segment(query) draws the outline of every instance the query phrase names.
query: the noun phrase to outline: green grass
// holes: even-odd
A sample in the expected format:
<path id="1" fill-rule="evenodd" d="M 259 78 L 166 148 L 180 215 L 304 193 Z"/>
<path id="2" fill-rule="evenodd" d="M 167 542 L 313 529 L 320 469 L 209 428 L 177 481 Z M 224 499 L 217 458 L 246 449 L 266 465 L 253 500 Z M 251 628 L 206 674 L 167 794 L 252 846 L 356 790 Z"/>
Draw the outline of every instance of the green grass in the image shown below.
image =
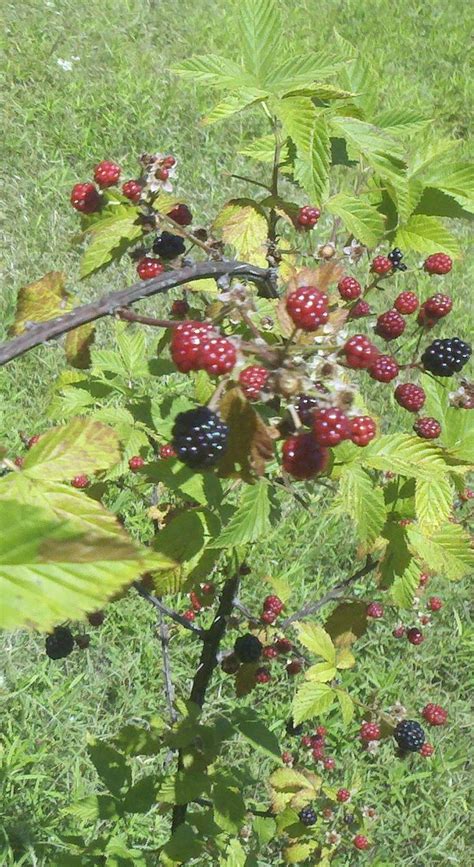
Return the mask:
<path id="1" fill-rule="evenodd" d="M 100 3 L 25 2 L 6 5 L 7 91 L 4 154 L 6 189 L 4 232 L 4 280 L 0 303 L 0 340 L 12 320 L 17 288 L 53 269 L 66 270 L 69 288 L 83 300 L 132 278 L 132 266 L 122 265 L 81 285 L 78 279 L 78 253 L 72 241 L 78 222 L 67 201 L 71 185 L 90 176 L 91 166 L 103 157 L 115 158 L 134 176 L 136 155 L 147 150 L 168 150 L 180 156 L 180 188 L 203 223 L 230 195 L 243 190 L 227 173 L 242 170 L 245 163 L 235 156 L 237 141 L 260 131 L 260 121 L 246 116 L 208 130 L 197 123 L 213 98 L 174 78 L 168 68 L 194 51 L 226 52 L 235 45 L 233 18 L 238 3 L 180 0 L 104 0 Z M 91 650 L 54 665 L 44 657 L 41 638 L 25 633 L 3 636 L 0 710 L 3 735 L 0 813 L 3 823 L 4 863 L 48 866 L 52 855 L 34 855 L 38 845 L 53 839 L 65 821 L 60 811 L 74 798 L 93 790 L 97 779 L 85 753 L 86 732 L 107 738 L 123 723 L 164 709 L 160 651 L 152 612 L 133 595 L 110 607 L 105 626 L 93 634 Z M 338 784 L 360 780 L 364 790 L 359 802 L 375 804 L 381 817 L 373 832 L 377 847 L 364 863 L 419 867 L 473 862 L 467 830 L 469 791 L 465 761 L 469 749 L 467 665 L 474 632 L 467 607 L 468 590 L 462 583 L 448 592 L 439 578 L 432 587 L 448 600 L 427 640 L 417 651 L 391 637 L 392 621 L 372 627 L 381 640 L 364 639 L 359 646 L 357 670 L 351 677 L 362 699 L 377 690 L 385 708 L 399 700 L 415 713 L 429 699 L 448 705 L 453 726 L 434 735 L 438 753 L 432 762 L 399 763 L 388 744 L 376 758 L 364 757 L 353 743 L 357 724 L 345 735 L 335 721 L 331 726 Z M 304 1 L 282 4 L 291 36 L 305 50 L 325 45 L 334 27 L 362 48 L 380 71 L 380 103 L 390 108 L 406 102 L 435 116 L 438 130 L 465 140 L 470 99 L 466 3 L 435 1 L 427 8 L 415 0 Z M 304 513 L 288 516 L 253 564 L 258 576 L 284 574 L 290 547 L 294 562 L 295 604 L 351 570 L 353 549 L 349 524 L 338 529 L 327 521 L 309 524 Z M 15 454 L 20 444 L 19 431 L 36 432 L 48 424 L 46 414 L 51 384 L 63 364 L 60 346 L 43 347 L 0 371 L 0 438 Z M 255 701 L 280 735 L 293 685 L 279 690 L 264 688 Z M 474 269 L 465 264 L 449 284 L 459 300 L 452 321 L 466 337 L 464 304 L 469 302 Z M 185 695 L 195 652 L 176 637 L 172 641 L 173 667 Z M 147 843 L 162 833 L 162 820 L 157 816 L 132 821 L 136 841 Z M 212 697 L 213 709 L 225 709 L 232 701 L 230 684 L 216 674 Z M 62 71 L 56 60 L 79 56 L 71 72 Z M 248 587 L 246 600 L 257 608 L 262 594 Z M 335 863 L 346 866 L 362 860 L 349 853 Z M 269 853 L 262 855 L 262 866 L 279 863 Z M 382 396 L 378 405 L 383 416 L 389 400 Z"/>

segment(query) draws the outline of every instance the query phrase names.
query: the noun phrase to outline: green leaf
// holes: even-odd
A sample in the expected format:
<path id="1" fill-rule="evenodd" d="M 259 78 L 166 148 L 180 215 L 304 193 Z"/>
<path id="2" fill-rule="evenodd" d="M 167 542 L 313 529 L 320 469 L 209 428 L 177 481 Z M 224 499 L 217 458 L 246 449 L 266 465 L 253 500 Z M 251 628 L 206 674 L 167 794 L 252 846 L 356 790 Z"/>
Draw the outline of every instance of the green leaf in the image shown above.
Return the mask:
<path id="1" fill-rule="evenodd" d="M 162 483 L 170 490 L 178 494 L 185 500 L 192 500 L 203 505 L 216 505 L 221 501 L 223 494 L 222 485 L 213 472 L 198 472 L 187 467 L 177 460 L 161 461 L 147 464 L 140 473 L 149 481 Z"/>
<path id="2" fill-rule="evenodd" d="M 474 198 L 474 162 L 451 162 L 446 165 L 435 163 L 424 178 L 425 184 L 436 187 L 457 199 L 462 200 L 461 205 L 465 200 L 470 201 L 472 206 Z"/>
<path id="3" fill-rule="evenodd" d="M 302 187 L 312 201 L 321 202 L 327 198 L 329 187 L 329 172 L 331 157 L 331 151 L 330 140 L 326 121 L 324 117 L 316 118 L 313 126 L 311 148 L 308 154 L 303 154 L 299 149 L 294 167 L 294 178 Z"/>
<path id="4" fill-rule="evenodd" d="M 245 851 L 238 839 L 232 839 L 226 849 L 225 856 L 219 860 L 219 867 L 257 867 L 256 862 L 251 861 L 247 856 Z"/>
<path id="5" fill-rule="evenodd" d="M 351 150 L 366 158 L 371 152 L 388 154 L 394 157 L 403 157 L 403 147 L 384 130 L 353 117 L 346 117 L 334 116 L 331 121 L 331 128 L 335 136 L 345 138 Z"/>
<path id="6" fill-rule="evenodd" d="M 378 211 L 362 199 L 339 193 L 328 200 L 325 204 L 325 208 L 328 212 L 340 217 L 347 230 L 365 245 L 372 247 L 376 245 L 383 235 L 384 227 L 384 218 Z"/>
<path id="7" fill-rule="evenodd" d="M 218 782 L 213 787 L 212 794 L 214 818 L 217 825 L 223 830 L 230 834 L 234 835 L 238 834 L 245 817 L 245 804 L 240 792 L 236 787 L 232 787 Z"/>
<path id="8" fill-rule="evenodd" d="M 320 844 L 318 841 L 314 840 L 309 842 L 298 842 L 286 847 L 283 851 L 283 856 L 285 863 L 298 865 L 307 862 L 308 858 L 319 848 Z M 318 864 L 321 863 L 318 857 Z"/>
<path id="9" fill-rule="evenodd" d="M 444 192 L 440 189 L 428 186 L 422 190 L 414 210 L 415 214 L 446 217 L 453 219 L 461 219 L 471 221 L 474 217 L 474 207 L 471 201 L 460 196 L 454 197 L 452 193 L 448 193 Z M 415 182 L 410 181 L 410 186 Z"/>
<path id="10" fill-rule="evenodd" d="M 340 706 L 344 725 L 348 725 L 351 721 L 353 717 L 354 713 L 354 704 L 349 694 L 343 690 L 337 689 L 336 693 Z"/>
<path id="11" fill-rule="evenodd" d="M 119 321 L 116 325 L 116 338 L 117 344 L 123 363 L 128 378 L 135 380 L 139 377 L 148 375 L 148 368 L 146 358 L 146 340 L 144 330 L 141 326 L 137 327 L 124 322 Z"/>
<path id="12" fill-rule="evenodd" d="M 240 15 L 239 25 L 240 35 L 240 43 L 245 67 L 255 78 L 259 85 L 265 85 L 275 68 L 277 59 L 281 52 L 281 26 L 279 10 L 274 0 L 241 0 L 239 5 Z"/>
<path id="13" fill-rule="evenodd" d="M 158 717 L 152 717 L 150 728 L 146 728 L 132 724 L 128 724 L 122 727 L 114 738 L 113 743 L 120 751 L 126 755 L 135 757 L 144 755 L 148 756 L 155 755 L 159 752 L 163 745 L 163 741 L 162 734 L 165 727 L 165 722 Z"/>
<path id="14" fill-rule="evenodd" d="M 224 57 L 213 55 L 206 55 L 202 56 L 195 56 L 182 62 L 172 70 L 183 78 L 188 79 L 196 84 L 232 88 L 237 88 L 253 82 L 250 76 L 236 63 Z"/>
<path id="15" fill-rule="evenodd" d="M 204 841 L 200 839 L 197 833 L 187 824 L 181 824 L 173 833 L 171 837 L 164 847 L 162 852 L 175 862 L 181 864 L 189 862 L 191 860 L 199 857 L 203 849 Z"/>
<path id="16" fill-rule="evenodd" d="M 272 108 L 276 113 L 281 121 L 284 134 L 291 138 L 300 152 L 309 156 L 312 148 L 313 132 L 315 122 L 318 116 L 318 113 L 311 99 L 306 97 L 292 97 L 287 99 L 275 100 L 272 103 Z"/>
<path id="17" fill-rule="evenodd" d="M 201 121 L 205 125 L 210 125 L 232 116 L 237 113 L 257 104 L 269 96 L 268 91 L 264 91 L 256 88 L 247 88 L 239 91 L 236 95 L 228 97 L 214 106 Z"/>
<path id="18" fill-rule="evenodd" d="M 231 716 L 231 722 L 235 727 L 253 746 L 274 758 L 280 759 L 281 753 L 281 749 L 278 741 L 275 735 L 269 730 L 256 711 L 249 707 L 244 708 L 238 708 L 234 710 Z"/>
<path id="19" fill-rule="evenodd" d="M 155 774 L 151 774 L 142 778 L 129 788 L 123 799 L 123 808 L 126 813 L 137 814 L 146 814 L 155 806 L 157 799 L 157 795 L 161 781 Z"/>
<path id="20" fill-rule="evenodd" d="M 380 437 L 363 450 L 361 460 L 365 465 L 379 470 L 390 471 L 405 476 L 430 480 L 435 476 L 443 475 L 446 471 L 446 465 L 441 451 L 432 443 L 424 442 L 414 435 L 399 433 L 401 434 L 390 434 Z"/>
<path id="21" fill-rule="evenodd" d="M 340 83 L 349 90 L 358 94 L 354 101 L 355 105 L 361 109 L 367 117 L 371 117 L 378 102 L 379 84 L 379 77 L 371 66 L 356 48 L 335 30 L 335 48 L 346 61 L 342 67 L 339 76 Z"/>
<path id="22" fill-rule="evenodd" d="M 137 223 L 138 209 L 127 205 L 115 206 L 111 215 L 93 224 L 88 232 L 93 235 L 93 239 L 82 257 L 80 268 L 80 277 L 84 278 L 101 269 L 107 265 L 113 260 L 121 257 L 130 245 L 134 244 L 144 233 L 143 226 Z"/>
<path id="23" fill-rule="evenodd" d="M 294 697 L 292 705 L 292 714 L 295 725 L 321 715 L 329 709 L 334 702 L 336 695 L 335 691 L 331 687 L 326 684 L 315 681 L 305 681 L 298 689 Z"/>
<path id="24" fill-rule="evenodd" d="M 256 139 L 238 151 L 238 153 L 261 162 L 270 164 L 273 163 L 275 150 L 275 138 L 273 134 L 269 134 Z M 287 153 L 281 156 L 283 161 L 287 158 Z"/>
<path id="25" fill-rule="evenodd" d="M 386 519 L 386 510 L 382 488 L 376 486 L 369 475 L 360 465 L 352 463 L 344 467 L 341 475 L 338 493 L 335 505 L 344 511 L 355 521 L 358 535 L 364 543 L 371 545 L 380 534 Z"/>
<path id="26" fill-rule="evenodd" d="M 434 162 L 438 171 L 441 165 L 447 164 L 452 167 L 453 161 L 452 150 L 461 144 L 461 140 L 433 139 L 430 135 L 426 141 L 425 145 L 417 147 L 411 160 L 410 175 L 424 178 L 427 174 Z"/>
<path id="27" fill-rule="evenodd" d="M 454 258 L 458 258 L 460 254 L 460 248 L 457 240 L 443 225 L 436 217 L 419 214 L 411 216 L 406 224 L 399 228 L 396 235 L 395 243 L 404 249 L 429 254 L 442 250 Z"/>
<path id="28" fill-rule="evenodd" d="M 445 524 L 426 537 L 416 526 L 407 526 L 407 533 L 409 544 L 414 556 L 424 561 L 434 572 L 438 572 L 450 579 L 455 580 L 462 578 L 474 568 L 474 552 L 471 546 L 471 539 L 461 526 L 454 524 Z"/>
<path id="29" fill-rule="evenodd" d="M 336 58 L 332 47 L 317 53 L 302 54 L 298 56 L 298 61 L 296 65 L 293 54 L 282 61 L 276 67 L 267 81 L 267 87 L 274 93 L 280 96 L 284 95 L 299 87 L 310 87 L 314 82 L 331 75 L 342 66 L 340 58 Z"/>
<path id="30" fill-rule="evenodd" d="M 336 654 L 335 648 L 331 638 L 324 628 L 316 624 L 308 623 L 297 623 L 296 627 L 298 638 L 301 644 L 313 653 L 320 656 L 333 666 L 335 666 Z"/>
<path id="31" fill-rule="evenodd" d="M 158 800 L 164 803 L 177 804 L 185 804 L 205 794 L 209 794 L 211 785 L 211 781 L 207 773 L 198 771 L 194 768 L 177 771 L 174 777 L 170 776 L 164 780 L 158 792 L 157 796 Z"/>
<path id="32" fill-rule="evenodd" d="M 213 540 L 211 547 L 223 548 L 240 546 L 257 541 L 268 532 L 270 525 L 270 503 L 267 482 L 260 481 L 255 484 L 246 486 L 242 494 L 239 505 L 232 517 L 217 539 Z"/>
<path id="33" fill-rule="evenodd" d="M 396 577 L 390 589 L 391 596 L 394 602 L 402 608 L 408 609 L 412 609 L 416 592 L 419 586 L 420 572 L 420 568 L 414 560 L 410 560 L 402 574 Z"/>
<path id="34" fill-rule="evenodd" d="M 88 754 L 101 780 L 110 793 L 116 797 L 121 797 L 131 785 L 131 769 L 123 755 L 103 741 L 95 739 L 89 739 L 87 749 Z"/>
<path id="35" fill-rule="evenodd" d="M 252 825 L 253 830 L 257 836 L 260 844 L 262 847 L 271 842 L 276 835 L 276 823 L 274 819 L 270 817 L 262 817 L 258 816 L 254 818 Z"/>
<path id="36" fill-rule="evenodd" d="M 109 427 L 97 421 L 83 418 L 75 418 L 67 426 L 50 429 L 28 452 L 23 463 L 23 471 L 30 478 L 54 480 L 63 480 L 71 478 L 71 475 L 90 474 L 109 467 L 120 460 L 119 442 L 116 433 Z"/>
<path id="37" fill-rule="evenodd" d="M 74 802 L 64 810 L 66 814 L 72 816 L 82 823 L 88 823 L 95 822 L 99 820 L 105 821 L 118 820 L 123 816 L 123 809 L 120 801 L 108 795 L 89 795 Z"/>
<path id="38" fill-rule="evenodd" d="M 265 243 L 268 232 L 268 224 L 264 213 L 254 203 L 236 199 L 229 201 L 215 219 L 212 227 L 212 231 L 220 231 L 224 242 L 232 245 L 236 251 L 238 257 L 245 261 L 250 261 L 258 265 L 264 265 L 266 261 L 266 250 Z"/>
<path id="39" fill-rule="evenodd" d="M 0 499 L 0 521 L 3 531 L 0 541 L 0 594 L 2 598 L 0 613 L 0 627 L 9 629 L 20 626 L 32 626 L 45 630 L 66 619 L 78 619 L 86 612 L 101 608 L 108 598 L 148 569 L 147 559 L 122 530 L 105 531 L 92 520 L 89 525 L 84 512 L 76 521 L 73 511 L 65 520 L 51 514 L 52 507 L 44 508 L 14 499 Z M 68 501 L 61 502 L 60 485 L 54 487 L 58 513 L 70 509 Z M 88 500 L 84 495 L 76 491 L 77 499 Z M 97 503 L 97 512 L 103 512 L 102 507 Z"/>
<path id="40" fill-rule="evenodd" d="M 378 114 L 375 119 L 376 125 L 387 130 L 391 136 L 399 135 L 404 137 L 408 134 L 416 133 L 426 127 L 432 121 L 422 115 L 416 110 L 402 106 L 394 109 L 387 109 Z"/>
<path id="41" fill-rule="evenodd" d="M 416 483 L 415 502 L 417 519 L 422 530 L 427 533 L 447 521 L 451 513 L 453 504 L 453 490 L 448 476 L 441 476 L 430 480 L 424 479 L 417 479 Z"/>
<path id="42" fill-rule="evenodd" d="M 426 374 L 422 374 L 421 383 L 426 394 L 424 412 L 428 415 L 436 418 L 441 424 L 442 431 L 439 441 L 444 447 L 448 448 L 451 455 L 468 463 L 473 464 L 474 446 L 474 421 L 473 414 L 468 411 L 451 406 L 449 402 L 449 389 L 444 382 Z"/>

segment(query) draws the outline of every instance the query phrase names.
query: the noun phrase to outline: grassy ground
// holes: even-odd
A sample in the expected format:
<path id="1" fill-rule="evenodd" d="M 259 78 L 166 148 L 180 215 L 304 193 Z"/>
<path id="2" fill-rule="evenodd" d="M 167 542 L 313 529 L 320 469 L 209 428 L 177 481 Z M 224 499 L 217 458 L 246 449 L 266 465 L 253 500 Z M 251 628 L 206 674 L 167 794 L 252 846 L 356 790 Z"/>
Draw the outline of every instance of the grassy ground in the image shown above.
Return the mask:
<path id="1" fill-rule="evenodd" d="M 237 189 L 225 172 L 238 170 L 235 142 L 259 128 L 239 119 L 224 128 L 201 129 L 197 121 L 213 97 L 173 79 L 168 66 L 195 51 L 223 51 L 232 45 L 234 2 L 175 0 L 107 0 L 79 4 L 61 0 L 27 0 L 6 5 L 7 85 L 4 161 L 6 179 L 4 285 L 0 299 L 0 340 L 12 316 L 17 287 L 54 268 L 67 271 L 70 288 L 83 298 L 129 280 L 125 269 L 94 278 L 86 287 L 77 281 L 77 254 L 71 242 L 77 224 L 67 197 L 72 184 L 89 176 L 91 166 L 104 156 L 116 159 L 133 175 L 136 153 L 161 149 L 177 153 L 182 161 L 181 185 L 202 220 Z M 126 719 L 140 719 L 164 705 L 159 654 L 150 611 L 135 598 L 111 607 L 105 626 L 94 635 L 92 649 L 53 666 L 43 657 L 41 640 L 26 634 L 2 637 L 4 675 L 0 687 L 0 711 L 4 740 L 0 815 L 4 816 L 5 862 L 47 866 L 48 860 L 36 860 L 32 846 L 53 836 L 65 804 L 94 785 L 94 774 L 84 754 L 86 732 L 108 736 Z M 375 834 L 378 847 L 365 863 L 423 867 L 473 862 L 467 835 L 468 780 L 463 763 L 469 746 L 466 662 L 473 631 L 467 608 L 467 588 L 456 586 L 428 639 L 418 651 L 395 643 L 388 625 L 376 625 L 380 642 L 366 642 L 357 679 L 367 689 L 381 689 L 386 707 L 399 700 L 414 711 L 432 698 L 449 707 L 454 726 L 437 738 L 438 756 L 432 763 L 401 766 L 386 747 L 379 758 L 354 758 L 335 728 L 333 745 L 340 769 L 337 782 L 363 778 L 367 803 L 375 803 L 382 818 Z M 435 0 L 427 10 L 415 0 L 304 1 L 283 4 L 290 32 L 303 50 L 322 47 L 330 38 L 333 26 L 365 50 L 380 71 L 380 100 L 389 108 L 404 102 L 426 108 L 442 131 L 465 139 L 469 90 L 467 9 L 463 0 Z M 301 557 L 294 579 L 300 599 L 318 589 L 319 582 L 338 578 L 351 566 L 351 547 L 341 528 L 309 525 L 295 516 L 288 518 L 255 563 L 259 574 L 284 572 L 288 547 L 299 540 Z M 0 372 L 0 438 L 16 450 L 19 430 L 34 432 L 44 424 L 49 384 L 61 366 L 61 351 L 53 346 L 35 352 Z M 275 701 L 269 687 L 260 700 L 270 720 L 285 720 L 284 696 Z M 185 689 L 192 661 L 182 657 L 181 643 L 173 642 L 174 665 Z M 456 288 L 467 301 L 474 272 L 465 267 Z M 213 702 L 219 708 L 230 701 L 227 687 L 218 680 Z M 137 836 L 145 839 L 154 829 L 137 824 Z M 72 71 L 63 71 L 57 59 L 72 60 Z M 461 324 L 465 312 L 458 306 L 457 321 Z M 356 863 L 350 855 L 340 864 Z M 442 591 L 441 580 L 432 589 Z"/>

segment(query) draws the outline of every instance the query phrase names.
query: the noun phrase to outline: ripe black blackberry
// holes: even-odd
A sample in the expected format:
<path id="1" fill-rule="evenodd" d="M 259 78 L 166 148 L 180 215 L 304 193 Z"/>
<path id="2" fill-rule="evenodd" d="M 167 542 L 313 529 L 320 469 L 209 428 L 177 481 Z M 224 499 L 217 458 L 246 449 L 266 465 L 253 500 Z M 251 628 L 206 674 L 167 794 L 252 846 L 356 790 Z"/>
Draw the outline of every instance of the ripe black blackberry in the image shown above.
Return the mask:
<path id="1" fill-rule="evenodd" d="M 392 262 L 393 270 L 405 271 L 408 267 L 401 261 L 404 255 L 399 248 L 394 248 L 388 255 L 388 259 Z"/>
<path id="2" fill-rule="evenodd" d="M 403 720 L 395 726 L 394 735 L 396 742 L 402 751 L 417 752 L 423 745 L 425 741 L 425 734 L 423 728 L 417 721 L 411 720 Z"/>
<path id="3" fill-rule="evenodd" d="M 178 236 L 164 230 L 159 237 L 157 237 L 153 245 L 153 252 L 164 260 L 173 259 L 180 255 L 184 254 L 185 250 L 185 243 L 182 237 Z"/>
<path id="4" fill-rule="evenodd" d="M 65 627 L 56 627 L 52 633 L 46 637 L 45 648 L 47 656 L 52 659 L 58 659 L 66 657 L 71 653 L 74 648 L 74 638 L 69 628 Z"/>
<path id="5" fill-rule="evenodd" d="M 315 409 L 318 407 L 318 400 L 310 395 L 300 394 L 295 398 L 294 406 L 301 421 L 304 425 L 311 426 Z"/>
<path id="6" fill-rule="evenodd" d="M 251 663 L 256 662 L 260 659 L 263 647 L 263 645 L 257 637 L 249 633 L 248 633 L 236 639 L 234 646 L 234 653 L 242 663 Z"/>
<path id="7" fill-rule="evenodd" d="M 285 727 L 287 735 L 294 736 L 298 736 L 302 734 L 303 730 L 303 724 L 299 724 L 295 725 L 292 717 L 287 722 Z"/>
<path id="8" fill-rule="evenodd" d="M 470 345 L 456 337 L 451 338 L 437 339 L 426 348 L 421 358 L 424 369 L 438 376 L 444 376 L 448 377 L 461 370 L 470 358 L 472 350 Z"/>
<path id="9" fill-rule="evenodd" d="M 205 406 L 177 414 L 172 431 L 172 445 L 179 459 L 188 466 L 196 469 L 214 466 L 223 454 L 227 443 L 228 428 L 218 415 Z"/>
<path id="10" fill-rule="evenodd" d="M 315 810 L 310 806 L 305 806 L 299 813 L 299 818 L 302 823 L 306 826 L 311 826 L 315 824 L 317 820 L 317 816 Z"/>

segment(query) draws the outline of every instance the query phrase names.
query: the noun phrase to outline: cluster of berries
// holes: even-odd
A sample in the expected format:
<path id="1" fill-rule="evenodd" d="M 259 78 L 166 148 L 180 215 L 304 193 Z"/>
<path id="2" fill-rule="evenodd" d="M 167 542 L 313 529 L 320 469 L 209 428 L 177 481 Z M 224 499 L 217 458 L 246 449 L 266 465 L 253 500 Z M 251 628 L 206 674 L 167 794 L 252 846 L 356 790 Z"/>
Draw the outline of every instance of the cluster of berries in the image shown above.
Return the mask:
<path id="1" fill-rule="evenodd" d="M 58 626 L 54 628 L 53 632 L 47 635 L 45 641 L 45 651 L 47 656 L 51 659 L 56 660 L 68 657 L 73 651 L 75 646 L 82 650 L 87 649 L 90 643 L 90 637 L 87 633 L 81 632 L 77 634 L 73 634 L 70 628 L 66 626 Z M 103 611 L 99 610 L 98 611 L 90 612 L 87 616 L 90 625 L 94 627 L 100 626 L 104 623 L 105 615 Z"/>
<path id="2" fill-rule="evenodd" d="M 279 597 L 275 595 L 268 595 L 263 602 L 263 609 L 261 617 L 262 622 L 269 625 L 275 622 L 275 621 L 282 612 L 284 606 Z"/>
<path id="3" fill-rule="evenodd" d="M 263 645 L 258 637 L 250 633 L 245 634 L 236 639 L 232 652 L 225 655 L 221 662 L 221 668 L 227 674 L 235 675 L 238 671 L 241 664 L 256 664 L 263 658 L 267 663 L 279 658 L 287 656 L 294 649 L 291 641 L 283 636 L 277 637 L 271 645 Z M 271 679 L 270 671 L 267 666 L 256 667 L 254 674 L 256 684 L 267 684 Z M 294 658 L 286 662 L 286 671 L 289 676 L 293 676 L 301 671 L 302 666 L 299 659 Z M 276 602 L 264 608 L 264 612 L 274 613 L 277 597 L 266 597 Z M 279 606 L 282 606 L 282 601 L 278 600 Z"/>
<path id="4" fill-rule="evenodd" d="M 211 323 L 188 320 L 176 326 L 173 330 L 170 349 L 172 359 L 179 371 L 186 373 L 190 371 L 204 370 L 210 375 L 223 375 L 230 372 L 236 364 L 237 358 L 237 351 L 234 342 L 219 333 Z"/>

